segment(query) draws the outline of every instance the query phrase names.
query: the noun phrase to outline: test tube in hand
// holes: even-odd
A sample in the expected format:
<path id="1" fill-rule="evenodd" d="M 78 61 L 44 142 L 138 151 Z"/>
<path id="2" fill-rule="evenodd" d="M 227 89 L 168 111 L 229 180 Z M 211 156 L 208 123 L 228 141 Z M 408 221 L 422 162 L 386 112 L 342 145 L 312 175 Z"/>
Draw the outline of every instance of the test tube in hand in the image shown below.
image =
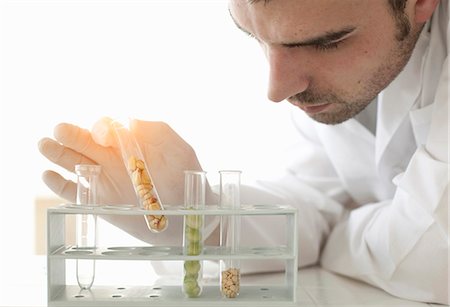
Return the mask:
<path id="1" fill-rule="evenodd" d="M 141 208 L 147 210 L 164 210 L 151 177 L 139 146 L 134 136 L 123 124 L 118 121 L 112 121 L 112 127 L 119 144 L 123 160 L 126 168 L 131 180 Z M 167 217 L 163 215 L 150 215 L 145 216 L 146 223 L 150 231 L 158 233 L 164 231 L 168 225 Z"/>
<path id="2" fill-rule="evenodd" d="M 240 179 L 241 171 L 235 170 L 226 170 L 218 172 L 220 173 L 220 207 L 224 209 L 240 209 Z M 223 297 L 230 298 L 235 298 L 239 295 L 240 289 L 240 261 L 236 259 L 225 258 L 220 261 L 220 288 Z M 225 215 L 221 217 L 220 230 L 220 246 L 225 249 L 229 255 L 233 255 L 238 254 L 240 242 L 240 215 Z"/>

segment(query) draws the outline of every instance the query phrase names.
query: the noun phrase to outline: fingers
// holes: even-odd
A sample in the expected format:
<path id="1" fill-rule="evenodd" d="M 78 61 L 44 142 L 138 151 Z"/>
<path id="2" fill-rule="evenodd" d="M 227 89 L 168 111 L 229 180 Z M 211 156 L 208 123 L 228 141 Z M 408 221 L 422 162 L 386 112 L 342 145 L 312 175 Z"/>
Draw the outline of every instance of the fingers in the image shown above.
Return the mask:
<path id="1" fill-rule="evenodd" d="M 111 124 L 113 120 L 111 118 L 107 117 L 103 117 L 94 124 L 91 130 L 92 138 L 96 143 L 105 147 L 116 147 L 117 145 L 115 139 L 113 130 Z"/>
<path id="2" fill-rule="evenodd" d="M 57 173 L 52 171 L 45 171 L 42 176 L 44 182 L 54 193 L 70 202 L 75 203 L 76 201 L 76 184 L 69 180 L 67 180 Z"/>
<path id="3" fill-rule="evenodd" d="M 38 146 L 41 153 L 48 159 L 52 162 L 59 165 L 69 171 L 74 172 L 76 164 L 96 164 L 95 162 L 81 154 L 71 149 L 64 146 L 53 140 L 49 138 L 44 138 L 39 141 Z"/>
<path id="4" fill-rule="evenodd" d="M 56 126 L 54 130 L 54 135 L 57 141 L 63 145 L 85 156 L 93 161 L 102 161 L 105 157 L 109 157 L 110 153 L 107 148 L 97 144 L 92 138 L 90 132 L 77 126 L 65 123 L 63 123 Z"/>

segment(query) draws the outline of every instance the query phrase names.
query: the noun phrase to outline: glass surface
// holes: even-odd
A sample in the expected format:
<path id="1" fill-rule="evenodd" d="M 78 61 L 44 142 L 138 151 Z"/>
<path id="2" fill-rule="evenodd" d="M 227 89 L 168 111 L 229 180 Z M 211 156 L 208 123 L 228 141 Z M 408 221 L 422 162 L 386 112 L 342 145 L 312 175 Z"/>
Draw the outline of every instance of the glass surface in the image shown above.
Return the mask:
<path id="1" fill-rule="evenodd" d="M 185 171 L 184 205 L 186 209 L 195 210 L 204 209 L 205 205 L 206 172 L 200 171 Z M 204 215 L 185 215 L 184 220 L 183 247 L 184 254 L 190 256 L 195 256 L 200 255 L 203 251 L 203 241 Z M 195 260 L 184 261 L 184 268 L 183 285 L 182 290 L 186 297 L 192 298 L 199 297 L 202 291 L 203 265 L 203 261 Z"/>
<path id="2" fill-rule="evenodd" d="M 77 175 L 77 193 L 76 202 L 78 206 L 84 206 L 91 207 L 97 205 L 97 187 L 98 177 L 101 171 L 101 166 L 97 165 L 90 165 L 80 164 L 75 166 L 75 171 Z M 76 214 L 76 247 L 79 249 L 94 251 L 97 245 L 97 216 L 93 214 Z M 76 262 L 76 266 L 77 282 L 81 289 L 91 289 L 95 276 L 95 260 L 86 260 L 78 259 Z"/>
<path id="3" fill-rule="evenodd" d="M 240 200 L 240 181 L 241 171 L 237 170 L 225 170 L 219 171 L 220 177 L 220 208 L 225 209 L 239 209 L 241 205 Z M 223 297 L 230 298 L 234 298 L 238 296 L 240 291 L 240 261 L 237 259 L 227 259 L 225 258 L 220 261 L 220 288 Z M 220 245 L 226 249 L 231 256 L 239 252 L 240 238 L 240 231 L 241 225 L 240 216 L 236 215 L 231 215 L 229 216 L 221 216 L 220 231 Z"/>
<path id="4" fill-rule="evenodd" d="M 156 188 L 152 179 L 147 165 L 138 143 L 135 137 L 125 126 L 123 121 L 116 120 L 112 122 L 112 127 L 120 148 L 122 158 L 130 178 L 141 208 L 147 210 L 162 210 L 164 209 L 157 192 Z M 168 220 L 165 215 L 155 214 L 150 214 L 145 216 L 146 224 L 150 231 L 157 233 L 164 231 L 168 225 Z"/>

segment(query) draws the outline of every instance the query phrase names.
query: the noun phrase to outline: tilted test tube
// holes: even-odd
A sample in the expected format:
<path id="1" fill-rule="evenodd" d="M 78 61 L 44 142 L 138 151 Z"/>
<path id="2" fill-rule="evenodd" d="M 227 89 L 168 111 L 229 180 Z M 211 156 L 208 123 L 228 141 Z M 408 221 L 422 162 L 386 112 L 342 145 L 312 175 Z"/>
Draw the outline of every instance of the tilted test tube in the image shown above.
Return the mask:
<path id="1" fill-rule="evenodd" d="M 239 215 L 224 215 L 221 217 L 220 230 L 220 245 L 225 251 L 225 257 L 220 262 L 220 288 L 223 297 L 230 298 L 234 298 L 238 296 L 240 291 L 240 261 L 237 259 L 227 258 L 226 255 L 235 255 L 239 252 L 240 238 L 240 232 L 241 224 Z M 224 209 L 239 209 L 241 205 L 240 200 L 240 179 L 241 171 L 235 170 L 224 170 L 219 172 L 220 174 L 220 207 Z"/>
<path id="2" fill-rule="evenodd" d="M 145 161 L 143 154 L 135 137 L 127 127 L 124 120 L 115 120 L 110 123 L 120 149 L 123 161 L 134 188 L 139 204 L 140 208 L 151 211 L 155 210 L 159 211 L 164 209 L 149 171 L 149 168 Z M 154 233 L 158 233 L 167 229 L 168 225 L 168 220 L 165 215 L 149 214 L 144 216 L 148 229 Z"/>
<path id="3" fill-rule="evenodd" d="M 74 167 L 77 175 L 77 195 L 76 204 L 85 209 L 92 209 L 97 203 L 97 189 L 98 177 L 101 171 L 101 166 L 95 165 L 78 164 Z M 88 250 L 95 251 L 97 244 L 97 216 L 93 214 L 76 214 L 76 248 L 80 250 Z M 95 275 L 95 260 L 87 259 L 76 259 L 76 271 L 77 281 L 81 289 L 90 289 L 94 281 Z"/>

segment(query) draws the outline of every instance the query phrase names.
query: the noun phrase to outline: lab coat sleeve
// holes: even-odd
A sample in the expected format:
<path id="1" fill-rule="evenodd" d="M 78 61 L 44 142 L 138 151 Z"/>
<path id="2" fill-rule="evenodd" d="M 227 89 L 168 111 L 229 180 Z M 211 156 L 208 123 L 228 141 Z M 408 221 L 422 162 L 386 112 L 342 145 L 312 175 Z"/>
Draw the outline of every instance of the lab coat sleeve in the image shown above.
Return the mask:
<path id="1" fill-rule="evenodd" d="M 449 142 L 448 125 L 449 84 L 448 69 L 443 69 L 438 89 L 433 103 L 432 120 L 426 143 L 414 153 L 405 171 L 394 179 L 396 190 L 393 199 L 366 205 L 350 212 L 332 231 L 322 254 L 321 261 L 322 266 L 332 271 L 358 279 L 384 289 L 394 295 L 413 300 L 449 304 L 449 194 L 449 159 L 448 146 Z M 449 65 L 448 58 L 444 65 Z"/>

